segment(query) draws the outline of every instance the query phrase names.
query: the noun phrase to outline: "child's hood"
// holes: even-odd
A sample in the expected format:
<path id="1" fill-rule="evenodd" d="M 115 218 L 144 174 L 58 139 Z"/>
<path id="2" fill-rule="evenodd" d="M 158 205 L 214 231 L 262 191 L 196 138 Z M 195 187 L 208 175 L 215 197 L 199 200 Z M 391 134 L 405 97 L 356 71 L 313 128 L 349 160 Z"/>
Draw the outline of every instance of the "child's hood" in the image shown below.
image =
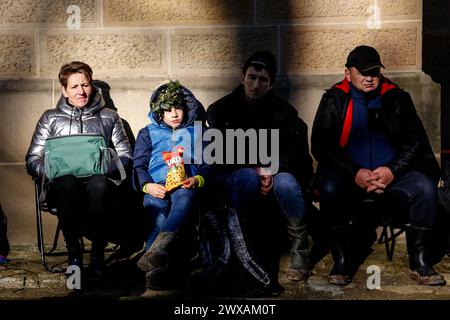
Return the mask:
<path id="1" fill-rule="evenodd" d="M 181 93 L 182 91 L 185 107 L 185 115 L 182 124 L 178 127 L 181 128 L 186 127 L 194 124 L 194 121 L 202 121 L 203 124 L 206 120 L 206 113 L 204 108 L 200 101 L 198 101 L 194 95 L 190 90 L 183 86 L 181 86 Z M 151 110 L 148 115 L 149 118 L 152 123 L 159 126 L 168 126 L 162 121 L 161 121 L 156 113 Z M 156 101 L 160 92 L 166 88 L 167 84 L 159 86 L 151 96 L 150 100 L 150 104 Z"/>

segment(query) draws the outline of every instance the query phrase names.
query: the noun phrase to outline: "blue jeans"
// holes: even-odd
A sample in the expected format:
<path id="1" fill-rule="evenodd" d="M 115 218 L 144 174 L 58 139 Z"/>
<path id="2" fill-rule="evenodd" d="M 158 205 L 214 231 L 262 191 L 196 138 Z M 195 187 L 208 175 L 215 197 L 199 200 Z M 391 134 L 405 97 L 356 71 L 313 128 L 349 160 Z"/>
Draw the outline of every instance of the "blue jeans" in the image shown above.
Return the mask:
<path id="1" fill-rule="evenodd" d="M 273 189 L 273 193 L 283 212 L 286 218 L 298 218 L 303 219 L 305 216 L 305 205 L 303 196 L 301 188 L 299 184 L 293 175 L 288 173 L 281 172 L 274 176 Z"/>
<path id="2" fill-rule="evenodd" d="M 409 220 L 413 226 L 422 227 L 431 227 L 434 223 L 436 217 L 437 205 L 437 189 L 435 183 L 428 176 L 413 170 L 398 178 L 385 189 L 384 194 L 380 197 L 385 197 L 385 202 L 388 206 L 396 208 L 401 204 L 409 209 Z M 326 220 L 330 226 L 343 225 L 349 219 L 348 214 L 355 199 L 362 199 L 368 196 L 365 191 L 356 187 L 352 179 L 337 171 L 324 170 L 321 172 L 320 193 L 320 199 L 321 213 L 326 216 Z M 398 210 L 394 210 L 393 214 L 399 214 Z"/>
<path id="3" fill-rule="evenodd" d="M 146 251 L 150 248 L 157 236 L 161 232 L 178 232 L 186 221 L 194 206 L 197 194 L 197 191 L 193 189 L 178 188 L 163 199 L 157 198 L 147 194 L 144 197 L 144 208 L 150 219 L 152 227 L 147 240 L 146 247 Z"/>
<path id="4" fill-rule="evenodd" d="M 224 175 L 219 177 L 218 181 L 223 184 L 225 195 L 231 206 L 239 210 L 247 211 L 257 210 L 262 196 L 260 192 L 261 186 L 260 176 L 256 173 L 255 169 L 249 168 L 243 168 Z M 292 174 L 282 172 L 274 175 L 273 188 L 269 196 L 274 196 L 277 202 L 280 206 L 286 218 L 304 218 L 305 214 L 305 205 L 301 188 L 298 182 Z"/>

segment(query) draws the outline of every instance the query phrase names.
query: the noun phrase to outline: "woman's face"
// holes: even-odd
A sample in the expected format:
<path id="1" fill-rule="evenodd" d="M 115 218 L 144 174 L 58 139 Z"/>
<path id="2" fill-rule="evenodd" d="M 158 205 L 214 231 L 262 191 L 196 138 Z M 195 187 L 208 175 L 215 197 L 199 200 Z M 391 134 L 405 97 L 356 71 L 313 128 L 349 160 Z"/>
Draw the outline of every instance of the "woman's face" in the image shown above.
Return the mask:
<path id="1" fill-rule="evenodd" d="M 62 87 L 62 92 L 64 97 L 68 98 L 68 102 L 75 107 L 81 108 L 85 107 L 88 103 L 93 89 L 91 85 L 85 75 L 81 73 L 74 73 L 68 77 L 67 84 L 66 88 Z"/>

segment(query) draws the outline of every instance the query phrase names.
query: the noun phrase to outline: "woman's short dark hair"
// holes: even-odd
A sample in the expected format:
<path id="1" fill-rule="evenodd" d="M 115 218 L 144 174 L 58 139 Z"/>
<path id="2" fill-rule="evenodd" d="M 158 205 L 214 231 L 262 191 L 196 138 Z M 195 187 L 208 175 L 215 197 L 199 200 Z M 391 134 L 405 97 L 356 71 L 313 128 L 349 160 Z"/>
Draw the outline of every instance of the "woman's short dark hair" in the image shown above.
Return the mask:
<path id="1" fill-rule="evenodd" d="M 90 66 L 85 63 L 78 61 L 73 61 L 69 63 L 62 66 L 58 76 L 61 84 L 65 89 L 67 86 L 68 79 L 72 74 L 76 73 L 80 73 L 85 75 L 91 85 L 93 81 L 93 72 Z"/>

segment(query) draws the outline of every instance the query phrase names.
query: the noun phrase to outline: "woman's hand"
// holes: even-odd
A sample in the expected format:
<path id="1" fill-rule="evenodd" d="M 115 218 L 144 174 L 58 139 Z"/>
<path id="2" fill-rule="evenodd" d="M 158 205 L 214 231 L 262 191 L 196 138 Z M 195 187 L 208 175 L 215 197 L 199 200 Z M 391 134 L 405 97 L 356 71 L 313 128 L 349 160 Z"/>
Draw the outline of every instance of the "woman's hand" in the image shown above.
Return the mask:
<path id="1" fill-rule="evenodd" d="M 198 179 L 195 177 L 188 177 L 183 183 L 182 188 L 190 189 L 198 187 L 199 183 Z"/>
<path id="2" fill-rule="evenodd" d="M 165 196 L 167 191 L 166 191 L 165 187 L 159 184 L 153 183 L 147 183 L 144 188 L 144 192 L 156 198 L 158 198 L 163 199 Z"/>

